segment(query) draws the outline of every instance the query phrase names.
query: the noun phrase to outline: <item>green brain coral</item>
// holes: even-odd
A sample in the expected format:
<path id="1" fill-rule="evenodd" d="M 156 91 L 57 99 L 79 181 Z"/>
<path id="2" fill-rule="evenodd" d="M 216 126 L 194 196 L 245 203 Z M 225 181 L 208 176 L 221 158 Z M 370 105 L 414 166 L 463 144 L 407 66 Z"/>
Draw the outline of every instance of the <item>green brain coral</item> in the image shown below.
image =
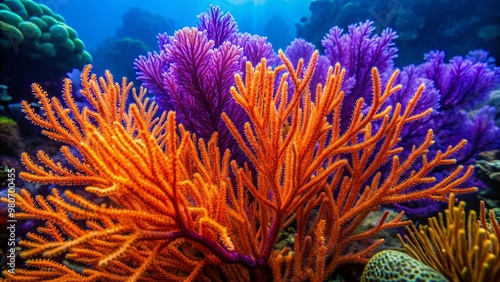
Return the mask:
<path id="1" fill-rule="evenodd" d="M 449 281 L 445 277 L 431 267 L 413 258 L 407 254 L 402 252 L 390 250 L 385 250 L 376 254 L 370 259 L 365 268 L 361 278 L 361 282 L 387 282 L 391 281 L 406 282 L 422 281 L 445 282 Z"/>

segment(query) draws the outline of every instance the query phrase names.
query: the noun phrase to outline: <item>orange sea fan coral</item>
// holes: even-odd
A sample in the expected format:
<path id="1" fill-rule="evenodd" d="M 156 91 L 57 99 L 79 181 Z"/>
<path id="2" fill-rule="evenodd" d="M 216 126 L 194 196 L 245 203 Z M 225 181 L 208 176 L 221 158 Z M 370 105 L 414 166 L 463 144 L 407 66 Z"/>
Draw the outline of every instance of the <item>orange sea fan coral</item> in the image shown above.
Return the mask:
<path id="1" fill-rule="evenodd" d="M 319 53 L 314 53 L 307 68 L 301 60 L 295 70 L 281 51 L 282 65 L 271 70 L 264 59 L 254 68 L 248 63 L 244 79 L 236 74 L 236 86 L 231 89 L 232 96 L 248 114 L 249 120 L 242 136 L 225 113 L 222 117 L 249 160 L 248 164 L 240 165 L 231 159 L 230 151 L 219 152 L 216 134 L 206 143 L 176 124 L 174 111 L 156 116 L 157 106 L 145 96 L 145 90 L 132 91 L 134 102 L 127 106 L 127 95 L 132 88 L 124 79 L 121 85 L 114 82 L 110 73 L 98 79 L 87 66 L 82 74 L 82 93 L 92 105 L 81 110 L 73 100 L 70 81 L 65 81 L 64 104 L 56 98 L 50 98 L 35 84 L 33 89 L 44 109 L 43 118 L 25 102 L 23 108 L 29 118 L 44 129 L 45 134 L 68 145 L 60 147 L 69 164 L 57 163 L 44 152 L 38 152 L 39 165 L 26 154 L 21 155 L 27 170 L 20 176 L 29 181 L 67 185 L 85 185 L 87 191 L 109 199 L 109 204 L 97 205 L 68 189 L 61 196 L 56 188 L 49 197 L 32 196 L 25 190 L 15 197 L 22 211 L 16 214 L 18 219 L 37 218 L 45 220 L 46 225 L 19 243 L 26 249 L 21 253 L 30 269 L 18 269 L 16 275 L 4 273 L 9 279 L 51 279 L 65 281 L 125 280 L 158 281 L 263 281 L 272 276 L 275 281 L 323 281 L 343 262 L 362 262 L 383 241 L 379 241 L 359 252 L 348 251 L 353 242 L 368 238 L 380 230 L 407 224 L 400 215 L 386 223 L 387 212 L 375 228 L 358 233 L 354 231 L 371 211 L 384 204 L 426 198 L 446 200 L 446 194 L 471 192 L 476 189 L 458 187 L 473 171 L 459 166 L 453 174 L 438 182 L 425 174 L 437 166 L 455 162 L 450 156 L 464 145 L 464 141 L 429 159 L 426 154 L 433 142 L 431 129 L 422 145 L 414 147 L 405 160 L 399 160 L 398 138 L 403 125 L 429 113 L 413 113 L 412 109 L 424 90 L 421 86 L 406 109 L 381 106 L 387 98 L 402 87 L 393 85 L 398 72 L 391 77 L 383 91 L 377 70 L 373 68 L 374 97 L 369 111 L 363 115 L 361 99 L 354 106 L 351 124 L 344 133 L 339 128 L 339 115 L 344 95 L 340 88 L 344 74 L 339 64 L 330 69 L 326 81 L 311 94 L 308 87 Z M 292 225 L 297 230 L 293 250 L 274 248 L 280 231 Z M 436 182 L 429 189 L 409 192 L 409 188 L 417 184 Z M 390 175 L 381 175 L 378 169 L 390 161 L 392 169 Z M 421 168 L 401 178 L 414 162 L 421 162 Z M 288 80 L 293 84 L 293 93 L 289 93 Z M 65 264 L 55 260 L 64 254 Z"/>
<path id="2" fill-rule="evenodd" d="M 34 91 L 46 112 L 46 118 L 39 117 L 25 102 L 24 109 L 33 122 L 45 128 L 44 133 L 52 138 L 66 142 L 78 149 L 81 156 L 77 156 L 65 145 L 60 149 L 72 167 L 57 164 L 43 152 L 39 152 L 38 159 L 43 165 L 37 165 L 24 153 L 22 159 L 29 171 L 21 174 L 24 179 L 45 183 L 70 184 L 86 184 L 86 190 L 101 196 L 109 196 L 113 204 L 109 206 L 99 206 L 70 191 L 66 191 L 65 197 L 74 203 L 70 204 L 54 189 L 53 194 L 45 199 L 38 195 L 35 201 L 26 190 L 18 196 L 17 203 L 24 211 L 16 214 L 17 218 L 39 218 L 47 220 L 48 227 L 38 231 L 53 237 L 48 240 L 33 234 L 28 235 L 29 240 L 20 243 L 31 249 L 22 253 L 22 257 L 52 257 L 67 252 L 66 259 L 94 266 L 84 270 L 83 274 L 93 279 L 123 280 L 130 277 L 140 277 L 147 269 L 151 270 L 155 268 L 152 264 L 156 256 L 167 257 L 159 266 L 172 264 L 179 261 L 178 255 L 169 254 L 179 247 L 189 249 L 180 238 L 181 233 L 192 233 L 197 237 L 210 239 L 221 250 L 234 250 L 226 229 L 221 223 L 231 219 L 232 214 L 219 207 L 226 199 L 224 188 L 225 175 L 215 180 L 217 164 L 211 169 L 208 158 L 198 159 L 199 165 L 212 170 L 199 172 L 195 175 L 183 165 L 188 164 L 190 151 L 199 156 L 188 133 L 182 130 L 176 132 L 175 113 L 164 114 L 155 119 L 156 106 L 148 101 L 143 90 L 138 95 L 133 91 L 135 103 L 125 110 L 125 102 L 131 86 L 124 80 L 121 86 L 115 83 L 108 72 L 105 79 L 89 78 L 90 66 L 82 73 L 83 93 L 95 109 L 84 108 L 81 112 L 72 100 L 70 82 L 66 81 L 64 98 L 67 108 L 56 98 L 48 99 L 46 94 L 35 84 Z M 61 265 L 51 264 L 47 261 L 29 260 L 28 265 L 44 268 L 51 266 L 50 277 L 59 275 L 65 279 L 73 279 L 81 275 Z M 174 266 L 176 270 L 188 274 L 204 263 L 202 258 L 197 258 L 193 250 L 193 258 L 189 259 L 190 252 L 186 253 L 182 266 Z M 199 144 L 200 154 L 216 156 L 212 140 L 208 145 Z M 165 279 L 171 276 L 161 273 L 171 268 L 167 267 L 148 276 L 154 280 Z M 19 270 L 14 278 L 32 275 L 31 271 Z M 224 168 L 228 168 L 228 156 L 226 152 Z M 204 177 L 209 177 L 208 183 Z"/>

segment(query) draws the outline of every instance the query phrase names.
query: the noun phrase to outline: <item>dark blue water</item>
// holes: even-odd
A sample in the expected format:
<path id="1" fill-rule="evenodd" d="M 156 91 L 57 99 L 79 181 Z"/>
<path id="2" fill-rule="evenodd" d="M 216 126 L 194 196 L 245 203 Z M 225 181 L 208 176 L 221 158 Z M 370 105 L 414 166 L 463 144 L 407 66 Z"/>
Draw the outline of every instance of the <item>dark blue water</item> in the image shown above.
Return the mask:
<path id="1" fill-rule="evenodd" d="M 266 35 L 264 28 L 270 19 L 280 17 L 286 25 L 286 29 L 280 28 L 279 33 L 289 43 L 296 35 L 295 24 L 299 22 L 301 17 L 307 15 L 310 1 L 306 0 L 213 0 L 196 0 L 192 1 L 154 0 L 145 1 L 131 0 L 110 0 L 106 1 L 96 0 L 85 1 L 67 0 L 44 0 L 36 2 L 45 4 L 64 17 L 67 23 L 77 31 L 81 39 L 85 42 L 87 49 L 93 49 L 106 38 L 115 34 L 115 30 L 121 25 L 123 14 L 133 7 L 138 7 L 144 10 L 159 14 L 165 18 L 175 21 L 174 30 L 187 26 L 195 26 L 197 22 L 197 15 L 207 10 L 210 4 L 220 6 L 222 10 L 230 12 L 235 18 L 241 32 L 248 32 L 253 34 Z M 283 45 L 280 41 L 277 45 Z"/>

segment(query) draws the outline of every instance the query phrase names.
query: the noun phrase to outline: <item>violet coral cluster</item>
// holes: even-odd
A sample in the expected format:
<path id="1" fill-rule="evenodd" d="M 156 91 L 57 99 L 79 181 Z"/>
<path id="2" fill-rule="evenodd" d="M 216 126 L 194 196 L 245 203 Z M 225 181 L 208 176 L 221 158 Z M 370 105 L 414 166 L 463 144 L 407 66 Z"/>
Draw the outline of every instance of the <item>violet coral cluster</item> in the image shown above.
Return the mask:
<path id="1" fill-rule="evenodd" d="M 500 75 L 500 68 L 491 66 L 487 63 L 490 59 L 485 51 L 472 51 L 465 58 L 455 57 L 445 62 L 443 52 L 434 51 L 425 55 L 426 61 L 420 65 L 405 67 L 402 72 L 401 83 L 409 85 L 408 94 L 415 88 L 404 78 L 411 78 L 415 81 L 420 81 L 426 84 L 428 90 L 424 100 L 425 107 L 430 106 L 434 111 L 430 117 L 410 125 L 402 135 L 402 146 L 407 150 L 422 140 L 426 128 L 434 128 L 436 132 L 436 142 L 430 151 L 434 154 L 451 144 L 457 143 L 461 138 L 465 138 L 469 141 L 465 148 L 455 156 L 458 164 L 465 165 L 474 164 L 477 157 L 481 152 L 500 149 L 500 130 L 495 124 L 495 116 L 497 112 L 495 108 L 484 104 L 491 91 L 499 87 Z M 442 206 L 435 203 L 424 202 L 422 203 L 412 203 L 402 207 L 410 216 L 424 218 L 440 210 Z M 439 178 L 445 177 L 454 166 L 445 166 L 434 172 L 435 176 Z M 485 186 L 478 178 L 474 177 L 469 180 L 470 185 Z M 477 54 L 482 54 L 483 58 L 489 58 L 484 61 L 477 61 Z M 404 104 L 404 94 L 396 101 Z"/>
<path id="2" fill-rule="evenodd" d="M 386 103 L 393 106 L 399 103 L 406 105 L 420 83 L 426 84 L 426 91 L 416 106 L 418 111 L 423 111 L 429 108 L 433 108 L 433 113 L 427 117 L 406 125 L 401 134 L 403 151 L 400 155 L 407 155 L 414 144 L 420 144 L 424 139 L 429 128 L 433 128 L 436 133 L 436 142 L 430 149 L 433 154 L 466 138 L 470 141 L 464 150 L 456 156 L 459 164 L 469 165 L 473 163 L 480 152 L 500 148 L 500 132 L 493 119 L 497 110 L 489 106 L 477 107 L 487 99 L 489 93 L 500 85 L 500 69 L 493 65 L 494 60 L 483 51 L 473 51 L 465 57 L 455 57 L 445 63 L 444 52 L 432 51 L 425 55 L 425 62 L 419 65 L 411 65 L 403 68 L 397 82 L 405 85 L 404 89 L 390 98 Z M 349 26 L 346 34 L 340 27 L 333 27 L 323 38 L 324 55 L 319 56 L 315 73 L 311 79 L 312 88 L 325 78 L 328 68 L 338 62 L 346 69 L 346 78 L 342 85 L 346 95 L 344 103 L 353 106 L 361 97 L 365 102 L 362 110 L 367 113 L 371 99 L 370 69 L 376 66 L 384 82 L 395 69 L 393 60 L 398 55 L 394 42 L 398 34 L 388 27 L 379 34 L 374 34 L 375 28 L 372 22 L 367 21 Z M 153 93 L 162 93 L 156 95 L 158 102 L 166 107 L 180 112 L 179 116 L 188 127 L 202 137 L 208 138 L 210 132 L 218 131 L 227 148 L 238 151 L 223 124 L 214 122 L 204 123 L 207 118 L 198 118 L 200 112 L 206 113 L 202 109 L 220 108 L 219 100 L 213 100 L 212 96 L 227 97 L 227 92 L 214 90 L 205 87 L 205 92 L 194 89 L 181 91 L 184 95 L 180 98 L 175 89 L 171 89 L 176 76 L 181 76 L 190 83 L 194 81 L 184 78 L 188 75 L 173 71 L 176 65 L 193 65 L 194 62 L 180 56 L 174 58 L 164 55 L 148 54 L 148 57 L 139 57 L 136 63 L 139 77 L 147 87 L 152 86 Z M 255 65 L 259 56 L 266 57 L 272 65 L 275 55 L 262 37 L 238 34 L 235 20 L 228 14 L 222 15 L 218 8 L 211 7 L 208 13 L 201 13 L 198 29 L 205 35 L 199 35 L 209 42 L 209 48 L 216 47 L 224 42 L 238 46 L 243 50 L 243 54 L 237 57 L 226 58 L 224 65 L 232 65 L 234 68 L 224 73 L 227 77 L 237 73 L 244 74 L 244 69 L 235 66 L 246 60 Z M 301 39 L 296 39 L 286 48 L 285 53 L 295 67 L 301 58 L 307 60 L 315 49 L 314 45 Z M 426 217 L 439 210 L 443 206 L 428 201 L 421 203 L 416 202 L 400 207 L 413 217 Z M 228 99 L 221 98 L 225 103 L 224 108 L 232 118 L 240 117 L 236 124 L 241 132 L 244 121 L 238 105 Z M 167 54 L 176 46 L 172 42 L 174 37 L 159 34 L 160 54 Z M 340 127 L 345 131 L 352 117 L 348 106 L 341 109 Z M 442 167 L 432 173 L 440 179 L 449 175 L 456 165 Z M 202 70 L 191 70 L 192 78 L 202 77 L 201 73 L 209 73 Z M 216 119 L 222 111 L 209 110 L 211 117 Z M 481 186 L 481 182 L 472 177 L 469 184 Z M 171 81 L 160 79 L 168 73 Z M 191 99 L 203 103 L 185 103 Z M 293 84 L 289 82 L 288 87 L 293 91 Z M 197 45 L 202 46 L 204 41 L 198 41 Z M 219 82 L 224 80 L 224 76 L 219 76 Z M 198 63 L 203 66 L 204 61 L 200 59 Z M 186 44 L 182 43 L 175 48 L 180 48 Z M 189 112 L 184 117 L 182 112 Z M 179 31 L 176 36 L 185 31 Z"/>
<path id="3" fill-rule="evenodd" d="M 138 77 L 154 96 L 162 110 L 175 110 L 178 117 L 187 129 L 208 141 L 213 132 L 218 132 L 221 148 L 229 148 L 234 152 L 238 151 L 236 144 L 220 117 L 222 112 L 226 112 L 240 129 L 245 121 L 241 108 L 231 98 L 229 88 L 234 85 L 234 74 L 244 75 L 247 60 L 255 66 L 264 57 L 271 65 L 277 62 L 277 56 L 270 43 L 266 42 L 266 38 L 246 33 L 239 33 L 235 19 L 228 13 L 222 13 L 219 7 L 211 6 L 208 12 L 199 15 L 199 23 L 197 27 L 181 29 L 172 36 L 165 34 L 158 34 L 159 51 L 138 58 L 135 63 Z"/>
<path id="4" fill-rule="evenodd" d="M 213 130 L 219 132 L 225 148 L 238 151 L 219 118 L 222 111 L 227 111 L 230 117 L 236 120 L 236 127 L 241 131 L 245 122 L 239 106 L 228 98 L 227 88 L 213 88 L 213 84 L 228 86 L 232 84 L 230 77 L 236 73 L 244 75 L 243 61 L 250 60 L 254 66 L 258 60 L 247 58 L 265 57 L 272 66 L 276 56 L 262 37 L 238 34 L 236 22 L 229 14 L 222 14 L 218 8 L 211 7 L 208 13 L 201 13 L 198 29 L 200 40 L 188 42 L 179 38 L 188 30 L 180 30 L 173 36 L 159 35 L 160 52 L 136 59 L 139 79 L 151 89 L 160 105 L 179 112 L 179 117 L 189 129 L 206 139 Z M 436 136 L 435 144 L 430 148 L 431 155 L 444 150 L 450 145 L 455 145 L 462 139 L 469 139 L 466 148 L 456 155 L 459 164 L 472 165 L 479 153 L 488 150 L 500 149 L 500 130 L 493 122 L 497 109 L 489 106 L 478 107 L 487 99 L 490 92 L 500 85 L 500 68 L 493 66 L 494 61 L 485 51 L 474 51 L 465 57 L 454 57 L 446 63 L 444 52 L 432 51 L 425 55 L 425 61 L 419 65 L 411 65 L 403 68 L 397 81 L 405 87 L 386 101 L 386 105 L 407 104 L 421 83 L 426 84 L 426 90 L 416 106 L 416 111 L 424 111 L 429 108 L 433 109 L 433 114 L 404 126 L 401 135 L 401 145 L 404 149 L 400 155 L 406 156 L 413 146 L 421 144 L 430 128 L 434 129 Z M 316 70 L 311 80 L 311 92 L 315 91 L 315 85 L 325 79 L 329 67 L 339 62 L 347 71 L 342 85 L 345 95 L 340 122 L 341 129 L 346 130 L 351 118 L 350 105 L 355 105 L 361 97 L 364 101 L 363 112 L 368 112 L 372 97 L 371 68 L 376 66 L 384 82 L 395 71 L 394 59 L 398 56 L 394 41 L 398 34 L 388 27 L 379 34 L 374 34 L 375 28 L 371 21 L 350 25 L 347 32 L 338 27 L 333 27 L 322 39 L 324 54 L 318 57 Z M 188 50 L 208 50 L 216 55 L 224 44 L 231 45 L 239 51 L 238 55 L 223 57 L 221 65 L 228 68 L 223 72 L 220 67 L 210 67 L 204 56 L 181 57 L 170 54 L 189 54 Z M 295 68 L 300 59 L 308 60 L 315 49 L 314 45 L 302 39 L 296 39 L 286 48 L 285 53 Z M 411 217 L 424 218 L 440 210 L 442 206 L 436 202 L 411 202 L 402 207 Z M 432 172 L 432 176 L 442 179 L 454 170 L 456 164 L 442 167 Z M 473 176 L 469 181 L 471 185 L 483 185 Z M 293 92 L 293 85 L 288 78 L 288 90 Z M 203 81 L 197 87 L 191 88 L 198 81 Z M 219 76 L 213 74 L 214 70 L 219 70 Z M 205 118 L 199 114 L 211 113 Z M 192 70 L 186 70 L 185 66 L 191 66 Z M 425 188 L 416 186 L 415 190 Z"/>

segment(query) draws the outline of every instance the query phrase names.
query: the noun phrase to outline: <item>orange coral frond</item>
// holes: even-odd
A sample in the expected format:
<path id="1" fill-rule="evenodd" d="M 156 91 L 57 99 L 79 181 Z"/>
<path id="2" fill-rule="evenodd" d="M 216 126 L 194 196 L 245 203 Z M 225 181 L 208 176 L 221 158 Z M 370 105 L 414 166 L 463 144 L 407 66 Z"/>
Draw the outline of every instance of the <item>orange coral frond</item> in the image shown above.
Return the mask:
<path id="1" fill-rule="evenodd" d="M 401 213 L 390 221 L 386 212 L 377 225 L 366 230 L 357 230 L 367 216 L 382 205 L 426 198 L 444 201 L 449 193 L 466 193 L 476 188 L 459 188 L 472 173 L 472 168 L 460 167 L 440 181 L 428 176 L 435 167 L 454 164 L 453 154 L 465 145 L 465 140 L 431 157 L 426 156 L 433 143 L 433 131 L 429 131 L 423 143 L 414 147 L 404 159 L 398 146 L 404 125 L 429 114 L 430 110 L 415 114 L 414 109 L 425 88 L 420 86 L 407 106 L 384 106 L 390 97 L 403 87 L 395 84 L 399 72 L 395 70 L 383 90 L 379 70 L 372 68 L 373 94 L 370 106 L 361 98 L 353 105 L 343 105 L 345 95 L 341 88 L 346 71 L 338 64 L 330 68 L 321 84 L 310 86 L 320 54 L 316 50 L 310 58 L 301 59 L 295 68 L 284 52 L 280 50 L 281 65 L 273 69 L 264 58 L 254 67 L 247 62 L 244 78 L 237 74 L 229 93 L 247 114 L 248 120 L 241 132 L 225 112 L 221 117 L 250 162 L 240 165 L 232 159 L 230 150 L 221 152 L 217 145 L 218 132 L 209 140 L 199 139 L 176 122 L 176 112 L 158 113 L 158 105 L 146 96 L 145 89 L 135 90 L 125 78 L 118 84 L 108 71 L 103 78 L 92 74 L 90 65 L 83 69 L 81 93 L 91 105 L 80 107 L 73 99 L 71 81 L 65 80 L 63 99 L 49 98 L 39 85 L 33 85 L 33 92 L 44 109 L 42 116 L 26 102 L 22 103 L 23 110 L 32 122 L 43 128 L 44 134 L 66 144 L 60 148 L 66 164 L 60 163 L 43 151 L 37 153 L 37 161 L 24 152 L 21 159 L 27 170 L 20 174 L 27 181 L 65 185 L 85 185 L 85 192 L 100 198 L 100 205 L 70 189 L 61 195 L 56 188 L 48 197 L 32 197 L 25 189 L 15 198 L 22 211 L 15 214 L 18 219 L 39 218 L 46 222 L 35 235 L 31 233 L 20 244 L 26 248 L 21 254 L 27 258 L 64 256 L 66 265 L 44 260 L 30 259 L 32 269 L 21 271 L 23 279 L 27 277 L 75 280 L 208 281 L 214 277 L 215 281 L 262 278 L 270 265 L 276 281 L 303 280 L 322 281 L 342 263 L 366 261 L 368 255 L 384 241 L 379 240 L 360 250 L 351 250 L 350 244 L 361 241 L 385 229 L 407 225 Z M 290 227 L 295 229 L 293 247 L 277 248 L 276 244 L 281 231 Z M 351 123 L 340 129 L 342 106 L 352 107 Z M 426 184 L 429 188 L 411 191 L 412 186 Z M 391 168 L 387 175 L 379 171 L 385 164 Z M 420 162 L 419 168 L 412 171 L 414 162 Z M 133 103 L 126 104 L 131 92 Z M 491 228 L 498 231 L 498 224 L 493 223 Z"/>
<path id="2" fill-rule="evenodd" d="M 44 128 L 46 134 L 68 144 L 60 149 L 68 164 L 58 163 L 45 152 L 38 152 L 38 164 L 26 154 L 21 155 L 28 171 L 20 173 L 22 178 L 31 181 L 71 185 L 87 185 L 86 190 L 100 197 L 108 197 L 109 205 L 97 205 L 75 193 L 67 190 L 62 198 L 56 189 L 46 199 L 40 196 L 34 200 L 25 189 L 16 197 L 18 206 L 24 210 L 15 215 L 19 218 L 38 218 L 46 220 L 46 226 L 39 229 L 43 236 L 32 234 L 21 244 L 29 249 L 22 251 L 22 256 L 28 258 L 40 256 L 49 257 L 66 254 L 67 259 L 87 265 L 80 280 L 105 278 L 111 280 L 123 280 L 120 276 L 135 279 L 143 277 L 164 277 L 165 273 L 150 273 L 149 269 L 154 267 L 155 255 L 180 246 L 172 243 L 184 236 L 210 243 L 215 250 L 226 252 L 236 250 L 225 223 L 230 223 L 232 218 L 241 222 L 244 217 L 227 205 L 228 190 L 219 190 L 218 186 L 229 182 L 229 152 L 222 155 L 218 152 L 216 135 L 207 147 L 200 144 L 203 154 L 192 153 L 197 149 L 190 137 L 190 133 L 177 128 L 174 111 L 156 118 L 158 106 L 147 98 L 144 88 L 138 94 L 125 79 L 118 85 L 108 71 L 103 79 L 90 74 L 91 67 L 87 65 L 82 74 L 82 95 L 88 99 L 91 106 L 80 108 L 73 100 L 70 81 L 65 81 L 63 102 L 49 96 L 38 86 L 34 85 L 34 91 L 44 108 L 44 116 L 39 116 L 33 108 L 24 102 L 24 109 L 29 119 Z M 189 194 L 200 187 L 206 187 L 207 194 L 200 193 L 195 200 Z M 197 271 L 192 265 L 184 270 L 195 278 Z M 128 92 L 132 92 L 135 104 L 126 105 Z M 169 270 L 175 269 L 175 261 L 165 258 Z M 197 251 L 197 255 L 210 256 L 209 250 Z M 34 268 L 42 268 L 37 263 Z"/>

